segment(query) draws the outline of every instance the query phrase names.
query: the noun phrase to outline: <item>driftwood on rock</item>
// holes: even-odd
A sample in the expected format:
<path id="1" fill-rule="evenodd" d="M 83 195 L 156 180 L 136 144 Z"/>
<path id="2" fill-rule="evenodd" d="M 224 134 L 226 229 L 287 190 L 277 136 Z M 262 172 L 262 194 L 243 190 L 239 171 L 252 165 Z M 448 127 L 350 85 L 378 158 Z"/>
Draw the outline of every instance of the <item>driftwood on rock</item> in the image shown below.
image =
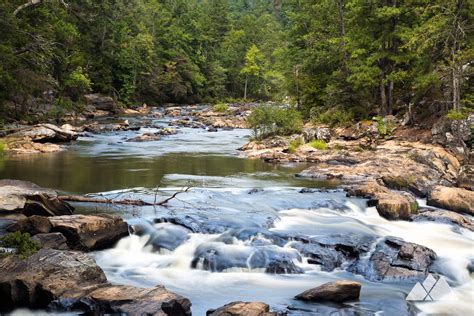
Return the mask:
<path id="1" fill-rule="evenodd" d="M 192 187 L 188 187 L 184 189 L 175 193 L 169 197 L 161 201 L 147 202 L 140 199 L 124 199 L 118 200 L 103 198 L 95 198 L 84 196 L 76 195 L 72 195 L 58 196 L 58 199 L 65 202 L 80 202 L 85 203 L 108 204 L 120 205 L 139 206 L 163 206 L 180 194 L 189 191 Z"/>

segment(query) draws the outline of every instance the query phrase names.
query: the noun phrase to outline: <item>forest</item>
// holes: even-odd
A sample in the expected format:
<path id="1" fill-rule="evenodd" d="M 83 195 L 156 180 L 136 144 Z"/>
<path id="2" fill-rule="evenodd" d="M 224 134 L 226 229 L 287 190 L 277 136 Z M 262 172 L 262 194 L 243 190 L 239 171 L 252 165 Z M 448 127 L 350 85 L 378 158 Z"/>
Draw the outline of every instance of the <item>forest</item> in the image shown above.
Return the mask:
<path id="1" fill-rule="evenodd" d="M 472 76 L 473 44 L 473 4 L 471 0 L 318 0 L 90 0 L 4 0 L 0 4 L 0 101 L 3 121 L 28 117 L 40 103 L 54 104 L 52 112 L 81 106 L 81 96 L 90 91 L 112 96 L 125 106 L 145 103 L 155 105 L 170 103 L 189 104 L 247 99 L 285 101 L 297 106 L 306 118 L 315 117 L 343 122 L 378 115 L 408 113 L 411 120 L 450 111 L 453 116 L 460 116 L 474 108 Z"/>

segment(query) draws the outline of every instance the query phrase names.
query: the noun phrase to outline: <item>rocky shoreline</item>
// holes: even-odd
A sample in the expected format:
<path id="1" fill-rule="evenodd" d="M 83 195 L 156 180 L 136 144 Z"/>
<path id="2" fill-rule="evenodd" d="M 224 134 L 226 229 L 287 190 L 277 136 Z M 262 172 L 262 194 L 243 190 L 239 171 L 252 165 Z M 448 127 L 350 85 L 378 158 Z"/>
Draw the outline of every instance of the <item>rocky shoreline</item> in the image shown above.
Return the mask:
<path id="1" fill-rule="evenodd" d="M 469 127 L 474 126 L 474 114 L 463 121 L 440 120 L 431 130 L 406 129 L 400 124 L 393 123 L 395 132 L 391 137 L 385 138 L 378 136 L 376 122 L 359 123 L 354 126 L 342 129 L 325 127 L 306 127 L 301 135 L 294 135 L 287 137 L 276 136 L 259 141 L 252 141 L 239 149 L 242 156 L 262 160 L 273 163 L 307 162 L 313 165 L 296 176 L 322 180 L 335 181 L 347 190 L 349 196 L 363 197 L 370 199 L 369 204 L 376 207 L 381 216 L 392 220 L 396 219 L 409 220 L 425 210 L 419 208 L 416 198 L 427 198 L 428 205 L 439 207 L 462 214 L 474 215 L 474 150 L 468 143 L 473 136 Z M 441 220 L 459 215 L 446 212 L 439 215 Z M 318 149 L 311 146 L 311 141 L 318 141 L 325 145 Z M 294 150 L 290 150 L 291 144 L 296 142 L 301 145 Z M 462 222 L 471 220 L 463 217 Z M 434 221 L 434 215 L 429 217 Z"/>

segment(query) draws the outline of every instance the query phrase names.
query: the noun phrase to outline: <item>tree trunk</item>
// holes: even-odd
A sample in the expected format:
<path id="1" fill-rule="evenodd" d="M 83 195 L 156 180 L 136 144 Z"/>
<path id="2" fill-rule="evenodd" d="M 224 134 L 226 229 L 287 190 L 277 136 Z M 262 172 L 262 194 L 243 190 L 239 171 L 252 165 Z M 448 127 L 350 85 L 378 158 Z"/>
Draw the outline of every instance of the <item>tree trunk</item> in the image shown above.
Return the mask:
<path id="1" fill-rule="evenodd" d="M 460 78 L 461 76 L 457 66 L 454 66 L 452 72 L 452 86 L 453 91 L 452 95 L 453 99 L 453 109 L 458 112 L 462 111 L 461 110 L 460 97 Z"/>
<path id="2" fill-rule="evenodd" d="M 387 111 L 387 115 L 392 115 L 393 113 L 393 95 L 394 83 L 392 80 L 389 82 L 388 93 L 388 102 Z"/>
<path id="3" fill-rule="evenodd" d="M 386 90 L 384 82 L 384 77 L 383 75 L 380 84 L 380 94 L 381 102 L 380 115 L 382 116 L 386 116 L 387 114 L 387 99 Z"/>
<path id="4" fill-rule="evenodd" d="M 247 76 L 245 81 L 244 96 L 244 100 L 248 99 L 247 98 L 247 92 L 248 82 L 248 78 Z"/>

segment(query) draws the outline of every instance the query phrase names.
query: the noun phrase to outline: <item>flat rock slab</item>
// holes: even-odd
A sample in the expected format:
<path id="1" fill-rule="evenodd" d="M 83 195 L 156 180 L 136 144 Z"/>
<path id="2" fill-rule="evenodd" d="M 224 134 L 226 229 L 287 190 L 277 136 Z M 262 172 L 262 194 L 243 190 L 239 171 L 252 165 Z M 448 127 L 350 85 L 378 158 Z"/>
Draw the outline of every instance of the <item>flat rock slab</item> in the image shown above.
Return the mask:
<path id="1" fill-rule="evenodd" d="M 261 316 L 272 315 L 274 314 L 269 312 L 269 305 L 265 303 L 261 302 L 248 302 L 236 301 L 238 302 L 233 302 L 225 305 L 215 310 L 208 310 L 206 314 L 208 316 Z"/>
<path id="2" fill-rule="evenodd" d="M 42 188 L 30 182 L 17 180 L 0 180 L 0 213 L 13 212 L 22 213 L 27 216 L 36 215 L 48 216 L 63 215 L 71 215 L 74 209 L 69 204 L 58 199 L 56 191 Z"/>
<path id="3" fill-rule="evenodd" d="M 21 138 L 30 140 L 33 142 L 66 142 L 78 139 L 78 134 L 70 130 L 64 129 L 60 127 L 50 124 L 39 124 L 28 128 L 9 135 L 8 134 L 8 138 Z"/>
<path id="4" fill-rule="evenodd" d="M 428 204 L 432 206 L 439 207 L 456 212 L 465 213 L 470 215 L 474 215 L 474 191 L 467 190 L 462 188 L 446 187 L 440 186 L 436 186 L 430 193 L 427 200 Z"/>
<path id="5" fill-rule="evenodd" d="M 433 210 L 427 210 L 417 215 L 412 217 L 412 221 L 431 221 L 441 223 L 449 224 L 461 227 L 469 230 L 474 231 L 474 221 L 470 218 L 468 216 L 464 216 L 458 213 L 450 211 L 440 210 L 431 211 Z"/>
<path id="6" fill-rule="evenodd" d="M 166 290 L 162 285 L 151 289 L 145 289 L 128 286 L 119 286 L 108 283 L 104 273 L 91 256 L 80 252 L 63 251 L 48 249 L 43 249 L 25 260 L 13 255 L 0 260 L 0 296 L 2 300 L 0 311 L 9 311 L 13 309 L 22 307 L 63 311 L 70 311 L 101 314 L 156 315 L 191 315 L 191 304 L 189 300 Z"/>
<path id="7" fill-rule="evenodd" d="M 317 287 L 298 294 L 295 298 L 299 300 L 314 302 L 321 302 L 328 301 L 340 303 L 347 301 L 353 300 L 357 300 L 360 296 L 361 287 L 361 283 L 349 280 L 338 280 L 340 281 L 330 282 Z"/>

